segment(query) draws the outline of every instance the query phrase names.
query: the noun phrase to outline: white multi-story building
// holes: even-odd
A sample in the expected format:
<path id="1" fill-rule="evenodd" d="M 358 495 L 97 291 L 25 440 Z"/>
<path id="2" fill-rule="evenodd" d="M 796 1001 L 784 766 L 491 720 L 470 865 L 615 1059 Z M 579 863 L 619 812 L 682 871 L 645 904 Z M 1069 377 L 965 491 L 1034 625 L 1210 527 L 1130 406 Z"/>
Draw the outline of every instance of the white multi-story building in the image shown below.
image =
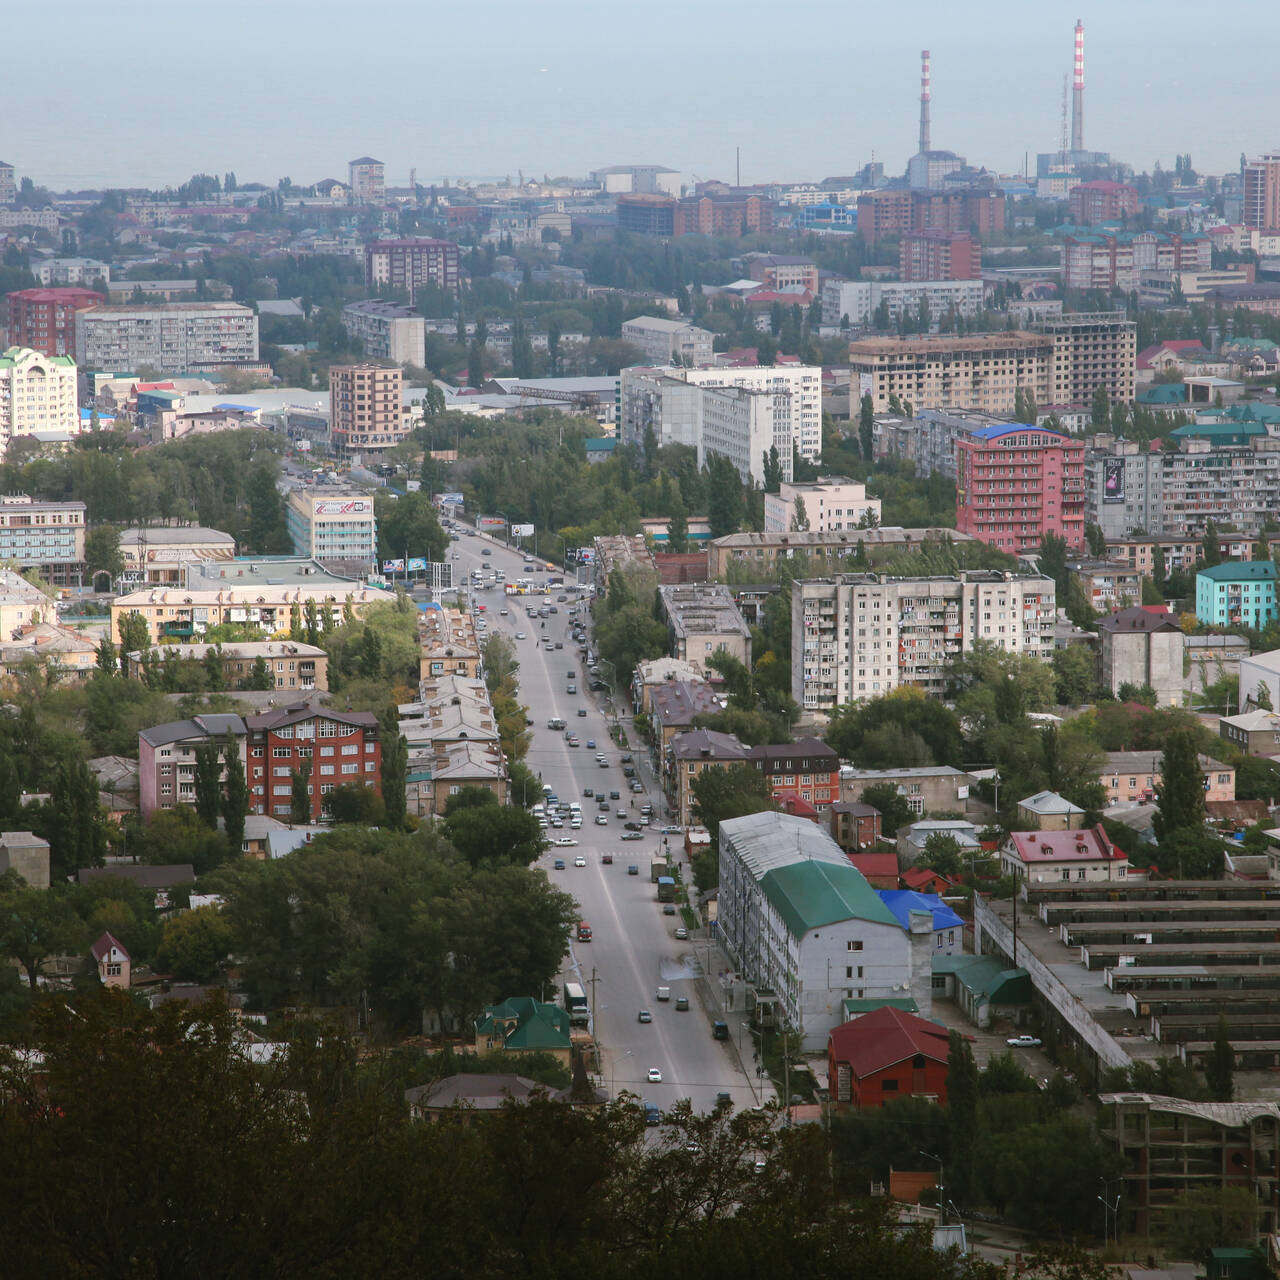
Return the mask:
<path id="1" fill-rule="evenodd" d="M 776 436 L 787 439 L 805 460 L 817 461 L 822 449 L 821 367 L 796 365 L 737 368 L 713 368 L 635 367 L 622 370 L 620 390 L 622 440 L 642 444 L 647 430 L 652 430 L 660 444 L 681 443 L 701 448 L 704 398 L 681 388 L 736 388 L 770 394 Z M 790 448 L 778 448 L 786 479 L 790 477 Z M 762 460 L 752 456 L 752 474 L 756 476 Z"/>
<path id="2" fill-rule="evenodd" d="M 915 685 L 931 695 L 943 695 L 950 663 L 981 639 L 1004 649 L 1049 661 L 1054 648 L 1055 586 L 1051 577 L 968 569 L 954 576 L 894 578 L 871 573 L 845 574 L 796 582 L 792 590 L 792 693 L 797 702 L 809 711 L 828 711 L 845 704 L 883 695 L 902 685 Z"/>
<path id="3" fill-rule="evenodd" d="M 390 360 L 400 364 L 410 363 L 421 368 L 425 363 L 425 319 L 410 307 L 403 304 L 380 300 L 370 300 L 350 304 L 344 307 L 341 314 L 343 327 L 349 336 L 363 343 L 365 356 L 371 359 Z"/>
<path id="4" fill-rule="evenodd" d="M 364 156 L 349 162 L 348 166 L 349 176 L 348 187 L 350 203 L 355 204 L 381 204 L 385 197 L 385 178 L 384 163 L 369 156 Z"/>
<path id="5" fill-rule="evenodd" d="M 764 390 L 704 387 L 695 389 L 700 425 L 696 440 L 698 466 L 702 467 L 710 456 L 723 456 L 733 462 L 744 484 L 763 485 L 765 457 L 775 449 L 785 477 L 792 475 L 791 426 L 788 399 Z"/>
<path id="6" fill-rule="evenodd" d="M 0 455 L 6 454 L 13 437 L 38 432 L 61 432 L 77 434 L 80 428 L 77 394 L 77 376 L 75 362 L 68 356 L 46 356 L 30 348 L 10 347 L 0 355 Z"/>
<path id="7" fill-rule="evenodd" d="M 111 268 L 109 264 L 89 258 L 67 257 L 47 259 L 33 262 L 30 267 L 30 271 L 40 285 L 46 287 L 56 287 L 82 285 L 91 286 L 98 280 L 111 282 Z"/>
<path id="8" fill-rule="evenodd" d="M 227 366 L 257 363 L 259 357 L 258 318 L 251 308 L 230 301 L 165 303 L 136 306 L 108 305 L 87 308 L 76 313 L 76 361 L 83 369 L 134 370 L 146 364 L 164 373 L 214 370 Z"/>
<path id="9" fill-rule="evenodd" d="M 338 487 L 314 488 L 308 487 L 290 491 L 286 508 L 286 526 L 292 541 L 295 555 L 311 557 L 319 561 L 342 560 L 360 560 L 370 564 L 376 560 L 376 521 L 372 494 Z"/>
<path id="10" fill-rule="evenodd" d="M 881 500 L 867 497 L 865 484 L 843 477 L 826 476 L 809 483 L 783 482 L 777 495 L 766 493 L 764 501 L 764 532 L 785 532 L 793 529 L 821 533 L 837 532 L 863 527 L 872 522 L 879 524 L 881 513 Z"/>
<path id="11" fill-rule="evenodd" d="M 964 318 L 971 318 L 980 314 L 984 307 L 984 288 L 982 280 L 888 281 L 852 281 L 833 279 L 823 283 L 821 295 L 823 325 L 831 326 L 868 327 L 882 303 L 887 307 L 889 323 L 894 324 L 904 315 L 918 316 L 923 301 L 934 324 L 952 313 Z"/>
<path id="12" fill-rule="evenodd" d="M 15 169 L 13 165 L 0 161 L 0 204 L 10 204 L 16 199 L 17 189 L 15 178 Z"/>
<path id="13" fill-rule="evenodd" d="M 640 316 L 624 322 L 621 329 L 621 339 L 644 352 L 645 361 L 657 365 L 677 364 L 688 368 L 708 363 L 713 359 L 713 332 L 686 322 L 650 316 Z"/>
<path id="14" fill-rule="evenodd" d="M 911 986 L 913 955 L 911 937 L 828 833 L 810 821 L 777 812 L 763 812 L 720 823 L 718 934 L 742 978 L 754 989 L 758 1014 L 799 1032 L 805 1051 L 821 1049 L 833 1027 L 844 1021 L 843 1000 L 899 996 Z"/>

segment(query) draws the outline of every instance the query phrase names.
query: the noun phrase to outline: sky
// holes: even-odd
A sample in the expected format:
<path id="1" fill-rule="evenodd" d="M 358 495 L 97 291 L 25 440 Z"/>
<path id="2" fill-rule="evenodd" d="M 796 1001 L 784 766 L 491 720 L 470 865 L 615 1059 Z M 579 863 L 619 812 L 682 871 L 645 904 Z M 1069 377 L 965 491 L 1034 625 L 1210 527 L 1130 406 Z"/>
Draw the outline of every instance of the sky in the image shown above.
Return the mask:
<path id="1" fill-rule="evenodd" d="M 1235 170 L 1240 155 L 1276 147 L 1274 55 L 1264 32 L 1262 0 L 1235 5 L 1231 23 L 1213 21 L 1199 0 L 977 0 L 896 5 L 854 0 L 654 0 L 639 6 L 612 0 L 387 0 L 367 6 L 344 0 L 168 0 L 61 0 L 56 43 L 21 42 L 7 55 L 0 79 L 0 158 L 50 188 L 177 185 L 195 172 L 235 173 L 240 181 L 346 179 L 346 161 L 366 153 L 384 161 L 389 185 L 477 177 L 582 175 L 610 163 L 658 163 L 680 170 L 686 180 L 734 177 L 735 147 L 741 147 L 742 181 L 800 181 L 853 172 L 873 157 L 897 175 L 917 146 L 920 49 L 932 51 L 932 144 L 1002 173 L 1021 172 L 1025 156 L 1059 147 L 1062 78 L 1071 68 L 1074 20 L 1086 25 L 1086 148 L 1111 152 L 1140 171 L 1188 152 L 1201 173 Z"/>

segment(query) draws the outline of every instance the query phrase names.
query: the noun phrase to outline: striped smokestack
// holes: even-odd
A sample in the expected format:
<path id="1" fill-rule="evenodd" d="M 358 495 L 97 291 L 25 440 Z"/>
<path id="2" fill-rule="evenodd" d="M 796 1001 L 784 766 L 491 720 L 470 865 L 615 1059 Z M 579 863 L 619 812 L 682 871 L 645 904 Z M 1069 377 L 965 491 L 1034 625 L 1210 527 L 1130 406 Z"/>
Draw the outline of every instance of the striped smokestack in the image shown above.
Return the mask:
<path id="1" fill-rule="evenodd" d="M 1078 19 L 1075 28 L 1073 92 L 1072 137 L 1072 150 L 1078 153 L 1084 150 L 1083 132 L 1084 122 L 1084 29 L 1082 20 Z"/>
<path id="2" fill-rule="evenodd" d="M 931 151 L 930 106 L 931 93 L 930 80 L 930 52 L 924 49 L 921 54 L 921 84 L 919 138 L 919 153 Z"/>

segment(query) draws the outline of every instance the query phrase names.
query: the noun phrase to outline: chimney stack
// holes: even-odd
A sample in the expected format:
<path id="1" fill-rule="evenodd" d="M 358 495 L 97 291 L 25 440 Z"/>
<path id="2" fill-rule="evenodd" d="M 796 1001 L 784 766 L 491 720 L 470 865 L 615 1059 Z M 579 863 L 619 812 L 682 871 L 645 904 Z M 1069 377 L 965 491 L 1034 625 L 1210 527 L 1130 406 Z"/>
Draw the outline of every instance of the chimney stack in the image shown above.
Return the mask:
<path id="1" fill-rule="evenodd" d="M 1084 124 L 1084 29 L 1082 20 L 1078 19 L 1075 27 L 1073 95 L 1072 136 L 1072 151 L 1078 153 L 1084 150 L 1083 130 Z"/>
<path id="2" fill-rule="evenodd" d="M 931 150 L 930 107 L 931 92 L 930 55 L 928 49 L 921 52 L 921 84 L 919 138 L 919 153 L 925 153 Z"/>

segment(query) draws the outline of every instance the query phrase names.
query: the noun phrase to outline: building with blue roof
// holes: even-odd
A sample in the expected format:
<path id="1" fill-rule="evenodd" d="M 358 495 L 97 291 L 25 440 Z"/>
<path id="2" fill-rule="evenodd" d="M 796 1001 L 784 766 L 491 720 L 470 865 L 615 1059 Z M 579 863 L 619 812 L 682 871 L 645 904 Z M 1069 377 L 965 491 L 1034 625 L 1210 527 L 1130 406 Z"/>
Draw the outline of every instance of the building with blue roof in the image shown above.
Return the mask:
<path id="1" fill-rule="evenodd" d="M 902 928 L 908 932 L 917 931 L 922 920 L 928 917 L 930 929 L 934 936 L 934 950 L 937 955 L 951 955 L 963 953 L 964 920 L 936 894 L 928 894 L 907 890 L 879 890 L 878 895 Z"/>
<path id="2" fill-rule="evenodd" d="M 1258 561 L 1228 562 L 1202 569 L 1196 575 L 1196 616 L 1201 622 L 1214 626 L 1242 625 L 1259 630 L 1280 616 L 1277 610 L 1277 565 L 1270 559 Z"/>

